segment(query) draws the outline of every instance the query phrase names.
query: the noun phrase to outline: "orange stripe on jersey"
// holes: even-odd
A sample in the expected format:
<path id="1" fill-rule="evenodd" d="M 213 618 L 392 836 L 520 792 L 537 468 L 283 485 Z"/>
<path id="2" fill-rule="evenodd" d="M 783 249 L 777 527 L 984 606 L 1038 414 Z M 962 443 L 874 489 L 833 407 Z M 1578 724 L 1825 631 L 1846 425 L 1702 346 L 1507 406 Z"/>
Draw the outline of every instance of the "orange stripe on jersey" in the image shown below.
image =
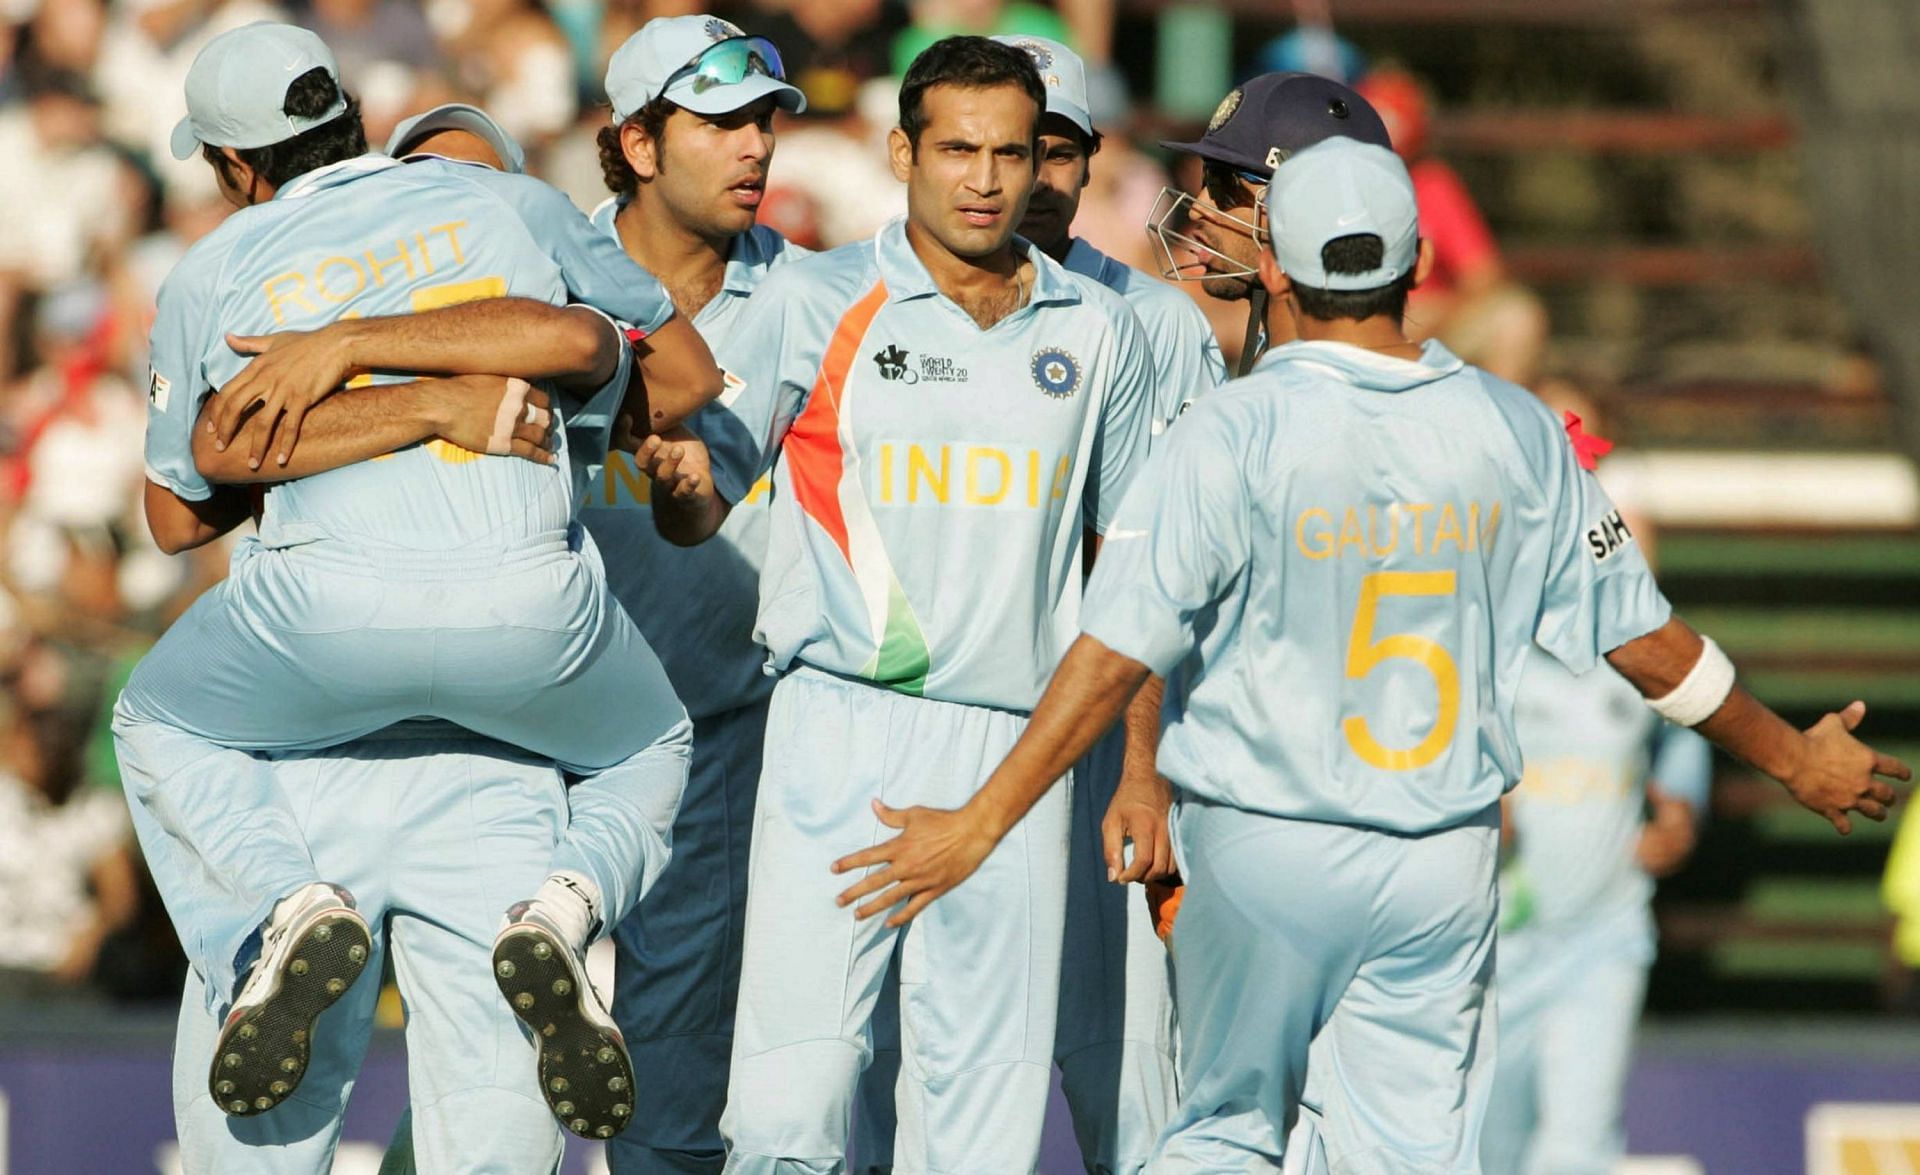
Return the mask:
<path id="1" fill-rule="evenodd" d="M 846 311 L 832 334 L 805 409 L 794 422 L 782 446 L 797 505 L 832 537 L 851 565 L 852 561 L 848 531 L 838 492 L 845 466 L 845 455 L 839 439 L 840 405 L 845 383 L 866 332 L 887 298 L 885 282 L 878 282 Z"/>

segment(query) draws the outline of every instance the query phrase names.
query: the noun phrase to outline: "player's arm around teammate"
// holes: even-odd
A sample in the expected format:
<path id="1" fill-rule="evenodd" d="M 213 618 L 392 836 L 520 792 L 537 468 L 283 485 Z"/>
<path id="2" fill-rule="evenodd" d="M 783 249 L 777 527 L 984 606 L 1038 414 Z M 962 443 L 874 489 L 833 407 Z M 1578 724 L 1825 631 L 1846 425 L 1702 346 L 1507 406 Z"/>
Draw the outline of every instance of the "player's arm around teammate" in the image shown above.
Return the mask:
<path id="1" fill-rule="evenodd" d="M 470 356 L 470 365 L 491 372 L 340 391 L 315 406 L 305 418 L 274 414 L 250 393 L 249 367 L 206 403 L 193 439 L 196 465 L 215 482 L 280 480 L 325 471 L 437 436 L 475 452 L 549 460 L 548 428 L 553 417 L 546 392 L 529 387 L 528 380 L 546 381 L 561 389 L 600 387 L 612 377 L 625 336 L 604 316 L 586 307 L 557 307 L 527 299 L 501 299 L 388 320 L 350 320 L 395 323 L 394 335 L 436 334 L 435 323 L 422 330 L 414 318 L 446 317 L 496 327 L 487 337 L 500 341 Z M 229 340 L 243 354 L 267 349 L 281 335 Z M 226 421 L 236 422 L 247 443 L 231 446 L 222 433 Z M 293 454 L 304 420 L 311 420 L 319 434 Z M 397 366 L 377 359 L 351 365 L 361 370 Z"/>
<path id="2" fill-rule="evenodd" d="M 293 457 L 300 421 L 259 408 L 249 413 L 231 407 L 248 401 L 241 376 L 206 402 L 191 433 L 194 466 L 214 486 L 302 477 L 380 455 L 438 436 L 471 451 L 551 461 L 551 407 L 544 392 L 528 387 L 527 379 L 550 380 L 561 387 L 592 386 L 609 378 L 624 340 L 604 316 L 583 307 L 555 307 L 525 299 L 504 299 L 388 320 L 406 328 L 418 317 L 446 316 L 499 327 L 496 344 L 474 359 L 505 373 L 346 390 L 317 406 L 313 419 L 319 433 Z M 199 502 L 149 480 L 145 499 L 146 513 L 157 542 L 170 553 L 205 544 L 234 528 L 252 512 L 247 495 L 219 491 Z M 402 366 L 383 361 L 377 348 L 365 367 Z M 235 432 L 222 433 L 222 410 L 229 410 Z M 237 343 L 266 345 L 263 341 L 234 339 Z"/>
<path id="3" fill-rule="evenodd" d="M 270 438 L 278 440 L 276 459 L 284 462 L 297 442 L 305 414 L 357 373 L 383 368 L 457 375 L 491 375 L 556 381 L 566 386 L 597 388 L 611 373 L 619 342 L 602 315 L 520 299 L 492 299 L 409 315 L 341 320 L 318 330 L 229 339 L 236 352 L 258 356 L 214 400 L 205 426 L 218 449 L 229 444 L 245 420 L 265 423 Z M 669 428 L 719 394 L 720 378 L 705 343 L 686 321 L 675 318 L 638 343 L 637 381 L 646 383 L 645 403 L 656 425 Z"/>

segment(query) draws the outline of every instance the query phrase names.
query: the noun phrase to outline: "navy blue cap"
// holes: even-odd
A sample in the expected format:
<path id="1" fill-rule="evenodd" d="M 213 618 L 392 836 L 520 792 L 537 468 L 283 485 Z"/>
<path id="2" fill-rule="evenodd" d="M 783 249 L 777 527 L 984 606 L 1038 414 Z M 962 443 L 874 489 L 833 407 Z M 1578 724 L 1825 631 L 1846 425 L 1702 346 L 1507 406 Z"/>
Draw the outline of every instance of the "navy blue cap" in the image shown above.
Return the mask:
<path id="1" fill-rule="evenodd" d="M 1162 147 L 1266 178 L 1293 153 L 1331 137 L 1340 136 L 1391 149 L 1387 128 L 1373 107 L 1353 89 L 1331 79 L 1300 72 L 1262 74 L 1230 92 L 1217 108 L 1201 138 L 1194 142 L 1162 141 Z"/>

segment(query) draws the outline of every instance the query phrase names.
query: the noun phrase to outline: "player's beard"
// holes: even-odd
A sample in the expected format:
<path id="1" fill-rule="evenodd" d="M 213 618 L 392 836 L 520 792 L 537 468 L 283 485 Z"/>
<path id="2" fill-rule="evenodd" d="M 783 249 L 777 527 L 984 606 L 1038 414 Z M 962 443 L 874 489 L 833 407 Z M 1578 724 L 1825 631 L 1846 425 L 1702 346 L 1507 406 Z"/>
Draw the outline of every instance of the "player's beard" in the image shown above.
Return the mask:
<path id="1" fill-rule="evenodd" d="M 1244 301 L 1250 297 L 1256 277 L 1216 275 L 1203 278 L 1201 283 L 1203 291 L 1209 296 L 1221 301 Z"/>

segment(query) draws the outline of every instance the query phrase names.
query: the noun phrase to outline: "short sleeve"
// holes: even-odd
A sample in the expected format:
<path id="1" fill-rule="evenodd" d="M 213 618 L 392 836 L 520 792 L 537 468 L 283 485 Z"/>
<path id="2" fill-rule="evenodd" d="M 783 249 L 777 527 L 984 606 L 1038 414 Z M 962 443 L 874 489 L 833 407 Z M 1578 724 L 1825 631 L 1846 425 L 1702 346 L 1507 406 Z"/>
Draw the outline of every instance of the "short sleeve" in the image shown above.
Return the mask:
<path id="1" fill-rule="evenodd" d="M 1184 295 L 1176 293 L 1164 300 L 1159 312 L 1140 319 L 1147 331 L 1155 375 L 1153 430 L 1156 435 L 1170 425 L 1185 405 L 1226 380 L 1226 370 L 1218 340 L 1203 313 Z"/>
<path id="2" fill-rule="evenodd" d="M 1549 425 L 1550 434 L 1537 461 L 1537 472 L 1551 514 L 1544 591 L 1533 638 L 1575 674 L 1587 672 L 1608 652 L 1663 625 L 1671 617 L 1671 606 L 1659 589 L 1632 532 L 1593 474 L 1580 466 L 1565 430 Z"/>
<path id="3" fill-rule="evenodd" d="M 472 169 L 473 177 L 488 185 L 511 204 L 540 248 L 554 261 L 572 298 L 601 310 L 649 335 L 665 324 L 675 312 L 670 297 L 655 277 L 632 260 L 613 237 L 597 228 L 562 192 L 532 177 Z"/>
<path id="4" fill-rule="evenodd" d="M 1157 446 L 1107 532 L 1086 591 L 1081 628 L 1101 643 L 1165 676 L 1193 647 L 1195 615 L 1220 599 L 1245 571 L 1250 555 L 1251 503 L 1227 419 L 1220 412 L 1193 412 Z"/>
<path id="5" fill-rule="evenodd" d="M 1154 410 L 1153 393 L 1155 376 L 1145 333 L 1134 313 L 1124 309 L 1114 318 L 1113 365 L 1106 387 L 1093 454 L 1093 465 L 1084 498 L 1084 523 L 1098 533 L 1105 534 L 1135 475 L 1145 459 L 1153 431 Z"/>
<path id="6" fill-rule="evenodd" d="M 1693 730 L 1662 721 L 1655 733 L 1652 760 L 1649 773 L 1651 780 L 1665 792 L 1688 803 L 1698 815 L 1706 810 L 1710 794 L 1712 757 L 1710 744 Z"/>
<path id="7" fill-rule="evenodd" d="M 808 342 L 818 331 L 809 319 L 800 287 L 777 274 L 764 283 L 748 302 L 741 319 L 715 354 L 725 385 L 720 397 L 697 414 L 693 426 L 707 445 L 716 489 L 729 503 L 743 502 L 758 478 L 772 466 L 783 438 L 803 408 L 819 368 L 820 344 Z"/>
<path id="8" fill-rule="evenodd" d="M 183 264 L 160 288 L 155 321 L 150 335 L 145 462 L 147 478 L 185 500 L 202 501 L 212 495 L 212 487 L 196 468 L 192 447 L 192 431 L 201 407 L 211 390 L 202 360 L 211 299 L 209 291 L 191 276 L 198 271 Z"/>

